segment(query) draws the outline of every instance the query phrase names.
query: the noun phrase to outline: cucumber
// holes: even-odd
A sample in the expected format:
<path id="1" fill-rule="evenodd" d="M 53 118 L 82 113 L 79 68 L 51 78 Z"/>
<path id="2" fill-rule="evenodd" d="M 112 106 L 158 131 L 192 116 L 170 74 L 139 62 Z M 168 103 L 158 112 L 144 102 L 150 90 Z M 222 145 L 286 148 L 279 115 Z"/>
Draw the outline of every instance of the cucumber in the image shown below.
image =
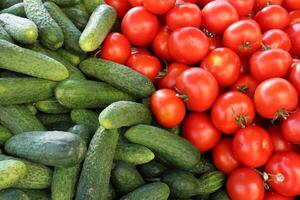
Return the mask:
<path id="1" fill-rule="evenodd" d="M 90 200 L 107 199 L 109 192 L 109 183 L 111 171 L 113 163 L 113 159 L 118 140 L 119 134 L 116 129 L 107 130 L 101 127 L 100 127 L 95 134 L 92 139 L 85 159 L 80 177 L 75 200 Z"/>
<path id="2" fill-rule="evenodd" d="M 167 200 L 169 196 L 170 192 L 169 188 L 165 183 L 159 182 L 153 182 L 155 183 L 150 183 L 138 188 L 137 189 L 122 197 L 121 200 Z"/>
<path id="3" fill-rule="evenodd" d="M 143 145 L 147 147 L 151 150 L 158 156 L 162 158 L 166 161 L 171 165 L 180 169 L 187 170 L 193 169 L 197 164 L 200 160 L 200 153 L 193 145 L 183 138 L 167 131 L 159 128 L 147 125 L 138 125 L 133 127 L 126 131 L 125 136 L 130 142 L 139 144 Z"/>
<path id="4" fill-rule="evenodd" d="M 80 0 L 48 0 L 51 1 L 55 3 L 60 6 L 64 6 L 68 7 L 76 4 L 80 2 Z"/>
<path id="5" fill-rule="evenodd" d="M 0 72 L 0 77 L 3 78 L 15 78 L 26 77 L 30 77 L 28 76 L 27 75 L 15 72 L 6 70 L 2 70 L 4 71 Z"/>
<path id="6" fill-rule="evenodd" d="M 165 166 L 155 160 L 153 160 L 148 163 L 138 166 L 138 169 L 143 176 L 144 178 L 151 179 L 158 178 L 168 169 Z"/>
<path id="7" fill-rule="evenodd" d="M 195 200 L 211 200 L 210 197 L 210 195 L 200 195 L 196 196 Z"/>
<path id="8" fill-rule="evenodd" d="M 97 6 L 103 3 L 103 0 L 82 0 L 83 3 L 86 9 L 90 14 L 95 10 Z"/>
<path id="9" fill-rule="evenodd" d="M 44 125 L 48 128 L 48 127 L 53 125 L 55 124 L 62 123 L 69 124 L 73 124 L 69 115 L 70 114 L 51 114 L 39 113 L 38 112 L 37 117 L 42 123 Z M 67 127 L 69 128 L 72 126 Z"/>
<path id="10" fill-rule="evenodd" d="M 0 78 L 0 104 L 3 105 L 22 104 L 34 102 L 46 99 L 52 96 L 53 96 L 54 90 L 57 84 L 56 82 L 41 79 L 33 78 Z"/>
<path id="11" fill-rule="evenodd" d="M 42 131 L 47 129 L 42 125 L 42 124 L 29 110 L 26 105 L 12 105 L 8 106 L 0 106 L 0 123 L 10 130 L 14 135 L 30 131 Z"/>
<path id="12" fill-rule="evenodd" d="M 45 2 L 44 5 L 47 10 L 50 14 L 51 16 L 61 28 L 63 32 L 64 36 L 64 44 L 65 48 L 71 51 L 73 51 L 77 53 L 83 53 L 83 52 L 80 48 L 79 43 L 79 39 L 81 35 L 81 32 L 77 28 L 72 22 L 63 12 L 55 3 L 51 2 Z"/>
<path id="13" fill-rule="evenodd" d="M 111 183 L 109 186 L 109 193 L 107 199 L 108 200 L 112 200 L 116 199 L 117 195 L 115 190 L 113 186 L 112 185 Z"/>
<path id="14" fill-rule="evenodd" d="M 79 65 L 81 61 L 80 55 L 79 57 L 78 55 L 71 52 L 63 48 L 61 48 L 57 50 L 58 55 L 59 54 L 66 60 L 71 64 L 75 66 Z"/>
<path id="15" fill-rule="evenodd" d="M 8 34 L 4 28 L 0 25 L 0 40 L 5 40 L 12 43 L 14 42 L 10 35 Z"/>
<path id="16" fill-rule="evenodd" d="M 28 103 L 30 104 L 26 104 L 27 109 L 34 115 L 35 115 L 39 112 L 38 111 L 33 103 Z"/>
<path id="17" fill-rule="evenodd" d="M 89 14 L 87 13 L 85 9 L 81 9 L 77 6 L 73 6 L 75 7 L 64 8 L 62 9 L 63 11 L 69 18 L 79 30 L 83 30 L 88 22 L 89 18 Z"/>
<path id="18" fill-rule="evenodd" d="M 22 17 L 26 17 L 26 15 L 24 7 L 24 3 L 18 3 L 12 6 L 7 8 L 0 11 L 0 14 L 5 13 L 7 13 Z"/>
<path id="19" fill-rule="evenodd" d="M 6 190 L 1 190 L 0 193 L 0 199 L 7 200 L 30 200 L 28 196 L 23 191 L 16 189 L 4 189 Z"/>
<path id="20" fill-rule="evenodd" d="M 126 194 L 145 184 L 145 182 L 142 177 L 136 169 L 134 165 L 122 161 L 118 161 L 115 165 L 114 170 L 113 168 L 111 177 L 113 185 L 116 187 L 117 191 L 121 193 L 122 194 Z"/>
<path id="21" fill-rule="evenodd" d="M 219 171 L 215 171 L 213 172 L 209 172 L 204 174 L 200 176 L 199 181 L 199 194 L 202 195 L 207 195 L 215 192 L 223 186 L 224 186 L 225 182 L 225 175 Z"/>
<path id="22" fill-rule="evenodd" d="M 121 90 L 138 97 L 142 98 L 146 97 L 151 96 L 155 89 L 151 81 L 137 72 L 131 69 L 126 66 L 122 65 L 109 61 L 101 59 L 95 58 L 90 58 L 80 63 L 80 68 L 82 72 L 89 76 L 93 77 L 108 83 L 113 86 Z"/>
<path id="23" fill-rule="evenodd" d="M 215 171 L 216 169 L 214 165 L 211 161 L 207 159 L 202 157 L 200 161 L 194 168 L 189 171 L 196 174 L 203 174 L 203 173 Z"/>
<path id="24" fill-rule="evenodd" d="M 52 50 L 55 50 L 59 48 L 63 45 L 64 40 L 64 36 L 62 30 L 48 12 L 44 6 L 42 0 L 23 0 L 24 4 L 24 6 L 27 18 L 31 20 L 37 25 L 39 32 L 40 39 L 43 45 Z"/>
<path id="25" fill-rule="evenodd" d="M 144 164 L 149 162 L 154 159 L 155 156 L 153 152 L 149 149 L 148 148 L 141 145 L 125 143 L 120 143 L 119 141 L 114 158 L 115 160 L 119 160 L 122 161 L 136 165 Z"/>
<path id="26" fill-rule="evenodd" d="M 25 175 L 27 168 L 26 170 L 26 166 L 23 162 L 16 160 L 3 160 L 5 161 L 0 161 L 0 190 L 1 190 L 12 187 L 13 186 Z"/>
<path id="27" fill-rule="evenodd" d="M 1 0 L 0 3 L 0 9 L 7 8 L 12 6 L 18 3 L 20 3 L 24 0 Z"/>
<path id="28" fill-rule="evenodd" d="M 49 193 L 45 192 L 47 191 L 39 190 L 24 190 L 24 191 L 29 198 L 31 200 L 51 200 Z"/>
<path id="29" fill-rule="evenodd" d="M 229 196 L 227 195 L 229 194 L 227 194 L 225 189 L 220 189 L 218 190 L 211 195 L 211 200 L 230 200 Z"/>
<path id="30" fill-rule="evenodd" d="M 36 102 L 35 106 L 39 111 L 50 114 L 59 114 L 66 113 L 70 112 L 70 109 L 66 108 L 60 104 L 59 103 L 55 98 L 49 98 L 51 99 L 43 100 Z"/>
<path id="31" fill-rule="evenodd" d="M 93 133 L 95 133 L 99 127 L 98 116 L 98 114 L 93 111 L 85 109 L 73 109 L 71 112 L 71 117 L 72 121 L 76 124 L 80 124 L 85 125 L 90 128 Z"/>
<path id="32" fill-rule="evenodd" d="M 134 100 L 134 98 L 127 94 L 119 90 L 114 88 L 107 84 L 94 81 L 82 80 L 67 80 L 60 83 L 55 90 L 55 96 L 59 103 L 68 108 L 92 108 L 105 107 L 116 101 L 129 100 Z"/>
<path id="33" fill-rule="evenodd" d="M 5 127 L 1 125 L 0 126 L 0 146 L 3 146 L 7 140 L 11 138 L 12 137 L 12 133 Z"/>
<path id="34" fill-rule="evenodd" d="M 86 147 L 84 142 L 80 137 L 68 132 L 52 131 L 36 131 L 34 132 L 29 132 L 17 135 L 8 140 L 5 145 L 5 149 L 8 154 L 28 159 L 28 160 L 39 163 L 51 166 L 60 167 L 71 167 L 81 162 L 84 158 L 86 151 Z"/>
<path id="35" fill-rule="evenodd" d="M 100 113 L 99 118 L 100 125 L 107 129 L 112 129 L 131 126 L 139 124 L 151 124 L 152 120 L 151 111 L 142 104 L 134 102 L 126 101 L 119 101 L 114 103 L 113 103 L 107 107 Z"/>
<path id="36" fill-rule="evenodd" d="M 85 28 L 80 37 L 79 42 L 80 47 L 83 51 L 87 52 L 91 52 L 97 49 L 101 45 L 108 33 L 109 33 L 115 22 L 117 17 L 116 11 L 110 6 L 105 4 L 101 4 L 103 5 L 96 6 L 98 7 L 95 9 L 90 17 L 88 22 Z M 89 12 L 89 8 L 87 8 L 88 10 Z"/>
<path id="37" fill-rule="evenodd" d="M 65 66 L 55 60 L 44 55 L 33 51 L 28 49 L 22 48 L 18 46 L 4 40 L 0 40 L 0 68 L 5 69 L 12 71 L 17 72 L 36 77 L 56 81 L 61 81 L 69 77 L 69 73 Z"/>

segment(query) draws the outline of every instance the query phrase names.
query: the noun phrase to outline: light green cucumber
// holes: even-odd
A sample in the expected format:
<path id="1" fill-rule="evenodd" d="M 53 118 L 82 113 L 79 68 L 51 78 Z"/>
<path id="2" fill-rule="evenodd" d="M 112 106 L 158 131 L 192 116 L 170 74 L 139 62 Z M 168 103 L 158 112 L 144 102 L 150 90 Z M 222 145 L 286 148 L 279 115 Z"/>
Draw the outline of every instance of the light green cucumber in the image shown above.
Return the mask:
<path id="1" fill-rule="evenodd" d="M 5 127 L 1 125 L 0 126 L 0 146 L 3 146 L 7 140 L 11 138 L 13 136 L 11 132 Z"/>
<path id="2" fill-rule="evenodd" d="M 24 3 L 18 3 L 12 6 L 7 8 L 0 11 L 0 14 L 4 13 L 8 13 L 18 16 L 23 17 L 27 16 L 26 15 L 24 7 Z"/>
<path id="3" fill-rule="evenodd" d="M 62 9 L 63 11 L 69 18 L 79 30 L 83 30 L 88 22 L 89 18 L 89 15 L 86 10 L 81 8 L 78 6 L 74 6 L 72 7 L 64 8 Z"/>
<path id="4" fill-rule="evenodd" d="M 58 114 L 71 112 L 69 111 L 71 110 L 63 106 L 54 98 L 49 98 L 51 99 L 43 100 L 36 102 L 35 106 L 39 111 L 50 114 Z"/>
<path id="5" fill-rule="evenodd" d="M 31 200 L 51 200 L 50 194 L 47 192 L 43 190 L 23 190 L 29 198 Z"/>
<path id="6" fill-rule="evenodd" d="M 70 63 L 75 66 L 79 65 L 81 61 L 81 60 L 80 56 L 67 50 L 63 48 L 61 48 L 56 51 L 65 59 Z"/>
<path id="7" fill-rule="evenodd" d="M 0 190 L 1 190 L 12 187 L 13 186 L 18 183 L 21 178 L 25 175 L 27 168 L 26 170 L 26 166 L 23 162 L 16 160 L 3 160 L 5 161 L 0 161 Z"/>
<path id="8" fill-rule="evenodd" d="M 0 27 L 0 38 L 1 40 L 5 40 L 12 43 L 14 42 L 10 35 L 9 35 L 5 29 L 1 26 Z"/>
<path id="9" fill-rule="evenodd" d="M 98 116 L 98 115 L 100 115 L 93 111 L 85 109 L 73 109 L 71 112 L 71 117 L 72 121 L 76 124 L 80 124 L 85 125 L 90 128 L 93 133 L 95 133 L 99 127 Z"/>
<path id="10" fill-rule="evenodd" d="M 103 0 L 82 0 L 83 3 L 87 11 L 91 14 L 96 8 L 98 6 L 103 3 Z"/>
<path id="11" fill-rule="evenodd" d="M 7 200 L 30 200 L 28 196 L 22 191 L 18 189 L 4 189 L 6 190 L 1 190 L 0 193 L 0 199 Z"/>

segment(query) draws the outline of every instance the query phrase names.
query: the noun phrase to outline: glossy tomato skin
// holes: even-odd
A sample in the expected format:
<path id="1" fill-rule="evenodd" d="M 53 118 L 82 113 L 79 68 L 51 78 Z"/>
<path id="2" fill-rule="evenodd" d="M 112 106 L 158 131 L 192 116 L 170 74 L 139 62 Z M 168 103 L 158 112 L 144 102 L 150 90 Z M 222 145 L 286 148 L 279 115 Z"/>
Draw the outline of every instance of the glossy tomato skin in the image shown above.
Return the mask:
<path id="1" fill-rule="evenodd" d="M 283 137 L 288 141 L 295 143 L 300 143 L 300 111 L 297 111 L 297 112 L 290 115 L 287 120 L 285 120 L 282 124 L 282 129 Z"/>
<path id="2" fill-rule="evenodd" d="M 252 10 L 254 6 L 254 0 L 225 0 L 232 4 L 235 8 L 239 15 L 240 16 L 245 16 L 249 14 Z"/>
<path id="3" fill-rule="evenodd" d="M 143 0 L 143 4 L 146 9 L 153 13 L 158 15 L 166 13 L 169 10 L 173 7 L 174 7 L 176 0 Z"/>
<path id="4" fill-rule="evenodd" d="M 111 6 L 116 10 L 118 17 L 118 18 L 122 19 L 126 13 L 131 7 L 130 3 L 126 0 L 105 0 L 105 4 L 106 3 Z"/>
<path id="5" fill-rule="evenodd" d="M 143 4 L 143 0 L 127 0 L 130 4 L 132 7 L 142 6 Z"/>
<path id="6" fill-rule="evenodd" d="M 284 0 L 283 2 L 283 6 L 288 10 L 290 11 L 295 10 L 300 10 L 300 1 L 296 0 Z"/>
<path id="7" fill-rule="evenodd" d="M 131 55 L 136 54 L 137 54 L 152 55 L 150 51 L 146 48 L 140 47 L 132 47 L 131 50 Z"/>
<path id="8" fill-rule="evenodd" d="M 231 200 L 263 200 L 265 192 L 263 184 L 263 181 L 259 174 L 253 169 L 245 167 L 241 167 L 236 169 L 230 174 L 228 179 L 227 180 L 226 186 L 228 194 L 229 195 Z"/>
<path id="9" fill-rule="evenodd" d="M 167 61 L 170 62 L 173 60 L 174 60 L 170 54 L 169 52 L 168 45 L 168 41 L 171 34 L 171 32 L 167 26 L 163 27 L 162 27 L 154 39 L 152 43 L 152 48 L 155 53 L 158 57 Z"/>
<path id="10" fill-rule="evenodd" d="M 292 55 L 294 55 L 298 57 L 300 57 L 300 36 L 299 38 L 300 30 L 300 23 L 296 23 L 294 24 L 293 24 L 287 27 L 285 31 L 286 31 L 286 32 L 289 36 L 291 40 L 292 44 L 292 48 L 291 51 Z"/>
<path id="11" fill-rule="evenodd" d="M 286 197 L 279 194 L 275 192 L 270 192 L 266 193 L 266 194 L 264 198 L 264 200 L 294 200 L 294 198 L 292 197 Z"/>
<path id="12" fill-rule="evenodd" d="M 121 29 L 123 34 L 128 38 L 131 43 L 137 46 L 146 46 L 152 42 L 156 35 L 159 29 L 159 22 L 157 17 L 153 14 L 148 11 L 143 7 L 134 7 L 127 12 L 123 19 L 121 23 Z"/>
<path id="13" fill-rule="evenodd" d="M 231 91 L 238 91 L 243 93 L 247 95 L 251 98 L 253 98 L 255 91 L 258 85 L 259 84 L 257 80 L 256 80 L 250 75 L 242 74 L 239 78 L 230 88 Z"/>
<path id="14" fill-rule="evenodd" d="M 289 12 L 289 22 L 290 26 L 292 24 L 299 23 L 300 21 L 300 10 L 297 10 Z"/>
<path id="15" fill-rule="evenodd" d="M 187 27 L 185 28 L 181 28 L 171 33 L 171 35 L 168 41 L 168 46 L 170 54 L 176 61 L 180 63 L 189 65 L 197 63 L 203 59 L 207 54 L 208 53 L 209 41 L 206 35 L 200 30 L 196 28 L 192 27 Z"/>
<path id="16" fill-rule="evenodd" d="M 212 106 L 218 95 L 219 89 L 218 84 L 216 80 L 211 73 L 205 70 L 198 68 L 194 67 L 184 71 L 178 78 L 176 83 L 176 87 L 179 92 L 187 96 L 187 106 L 190 110 L 195 111 L 202 112 L 208 110 Z"/>
<path id="17" fill-rule="evenodd" d="M 297 90 L 298 92 L 299 97 L 300 95 L 300 63 L 294 63 L 289 73 L 289 75 L 288 79 L 293 85 Z"/>
<path id="18" fill-rule="evenodd" d="M 270 159 L 266 165 L 265 170 L 265 172 L 272 175 L 269 178 L 268 184 L 272 189 L 282 195 L 290 197 L 296 196 L 300 194 L 300 155 L 294 152 L 290 151 L 288 152 L 279 152 L 273 155 Z"/>
<path id="19" fill-rule="evenodd" d="M 291 47 L 291 41 L 288 35 L 283 31 L 279 29 L 272 29 L 265 32 L 262 37 L 262 41 L 265 46 L 272 49 L 279 48 L 288 51 L 290 51 Z"/>
<path id="20" fill-rule="evenodd" d="M 171 128 L 175 127 L 180 124 L 183 120 L 185 116 L 186 110 L 185 105 L 182 99 L 176 96 L 176 92 L 172 90 L 168 89 L 162 89 L 153 93 L 153 94 L 150 99 L 150 106 L 152 113 L 153 113 L 156 120 L 160 125 L 166 128 Z"/>

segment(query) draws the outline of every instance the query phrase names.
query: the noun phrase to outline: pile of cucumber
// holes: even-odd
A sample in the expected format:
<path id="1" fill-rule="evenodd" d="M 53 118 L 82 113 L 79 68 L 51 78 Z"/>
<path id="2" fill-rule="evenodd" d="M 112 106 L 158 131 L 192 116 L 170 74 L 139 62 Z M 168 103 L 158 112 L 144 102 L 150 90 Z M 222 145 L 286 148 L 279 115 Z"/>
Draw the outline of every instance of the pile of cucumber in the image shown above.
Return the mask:
<path id="1" fill-rule="evenodd" d="M 200 155 L 199 151 L 190 143 L 178 135 L 178 129 L 165 130 L 159 127 L 153 120 L 148 104 L 148 98 L 155 91 L 155 87 L 149 79 L 123 65 L 90 56 L 101 44 L 116 22 L 116 14 L 114 9 L 98 0 L 0 0 L 0 153 L 0 200 L 108 200 L 112 199 L 133 200 L 201 199 L 224 200 L 229 199 L 223 188 L 226 176 L 215 169 L 211 161 Z"/>

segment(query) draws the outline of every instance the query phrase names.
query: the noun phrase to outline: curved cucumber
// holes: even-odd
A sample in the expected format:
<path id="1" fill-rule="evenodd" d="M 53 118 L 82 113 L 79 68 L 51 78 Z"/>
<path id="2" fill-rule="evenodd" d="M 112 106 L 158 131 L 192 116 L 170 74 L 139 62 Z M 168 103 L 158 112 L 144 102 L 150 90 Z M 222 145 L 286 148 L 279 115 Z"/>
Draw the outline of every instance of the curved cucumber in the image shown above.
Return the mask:
<path id="1" fill-rule="evenodd" d="M 83 3 L 86 9 L 89 13 L 91 13 L 95 10 L 97 6 L 103 3 L 103 0 L 82 0 Z"/>
<path id="2" fill-rule="evenodd" d="M 66 50 L 67 49 L 61 48 L 57 50 L 58 55 L 59 54 L 66 60 L 71 64 L 75 66 L 79 65 L 81 61 L 81 60 L 80 56 L 75 54 L 71 52 Z"/>
<path id="3" fill-rule="evenodd" d="M 23 162 L 16 160 L 3 160 L 5 161 L 0 161 L 0 190 L 12 187 L 13 186 L 25 175 L 27 168 L 26 170 L 26 166 Z"/>
<path id="4" fill-rule="evenodd" d="M 215 192 L 222 187 L 225 183 L 225 175 L 219 171 L 212 171 L 214 172 L 209 172 L 204 174 L 200 176 L 199 181 L 199 194 L 203 195 L 207 195 Z"/>
<path id="5" fill-rule="evenodd" d="M 46 113 L 53 114 L 57 114 L 66 113 L 70 112 L 70 109 L 66 108 L 60 104 L 59 103 L 56 99 L 53 98 L 53 99 L 44 100 L 36 102 L 35 107 L 40 111 Z"/>
<path id="6" fill-rule="evenodd" d="M 30 200 L 28 196 L 23 191 L 16 189 L 4 189 L 6 190 L 1 190 L 0 193 L 0 199 L 7 200 Z"/>
<path id="7" fill-rule="evenodd" d="M 73 109 L 71 112 L 71 117 L 72 121 L 76 124 L 80 124 L 85 125 L 91 129 L 93 133 L 95 133 L 99 127 L 98 116 L 99 115 L 95 112 L 90 110 L 84 109 Z"/>
<path id="8" fill-rule="evenodd" d="M 12 133 L 5 127 L 1 125 L 0 126 L 0 146 L 3 146 L 7 140 L 11 138 L 12 137 Z"/>
<path id="9" fill-rule="evenodd" d="M 1 26 L 0 27 L 0 38 L 1 40 L 5 40 L 12 43 L 14 42 L 10 35 L 9 35 L 5 29 Z"/>
<path id="10" fill-rule="evenodd" d="M 62 9 L 63 11 L 69 18 L 79 30 L 83 30 L 88 22 L 89 18 L 89 14 L 87 13 L 85 9 L 82 9 L 77 6 L 73 6 L 75 7 L 64 8 Z"/>
<path id="11" fill-rule="evenodd" d="M 22 17 L 25 17 L 26 15 L 24 7 L 24 3 L 18 3 L 12 6 L 7 8 L 0 11 L 0 14 L 5 13 L 7 13 Z"/>
<path id="12" fill-rule="evenodd" d="M 140 171 L 143 176 L 143 177 L 151 179 L 153 178 L 157 178 L 161 177 L 161 175 L 168 169 L 165 166 L 155 160 L 153 160 L 145 164 L 138 166 L 138 170 Z"/>

